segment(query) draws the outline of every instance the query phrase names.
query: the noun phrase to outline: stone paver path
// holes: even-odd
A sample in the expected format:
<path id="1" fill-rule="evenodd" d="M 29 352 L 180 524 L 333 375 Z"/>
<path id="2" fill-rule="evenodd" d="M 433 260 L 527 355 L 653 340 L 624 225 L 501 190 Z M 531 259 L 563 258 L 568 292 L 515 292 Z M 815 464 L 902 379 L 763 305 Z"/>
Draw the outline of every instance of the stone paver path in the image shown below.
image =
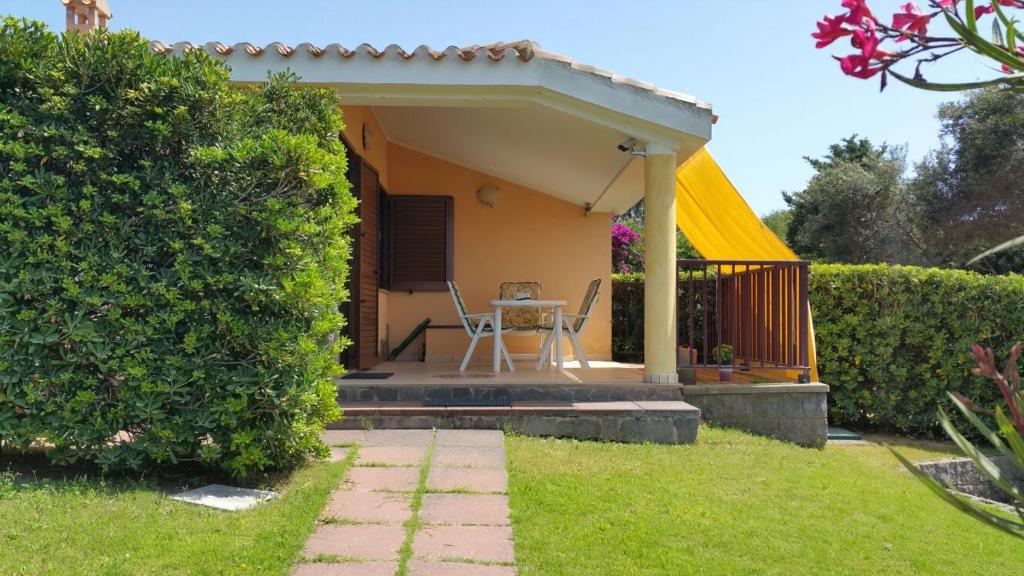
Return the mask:
<path id="1" fill-rule="evenodd" d="M 400 573 L 412 576 L 512 576 L 516 574 L 512 533 L 510 524 L 503 433 L 495 430 L 378 430 L 370 431 L 326 431 L 322 439 L 332 447 L 332 460 L 346 460 L 354 453 L 354 465 L 330 499 L 303 551 L 305 560 L 294 568 L 294 576 L 393 576 Z"/>

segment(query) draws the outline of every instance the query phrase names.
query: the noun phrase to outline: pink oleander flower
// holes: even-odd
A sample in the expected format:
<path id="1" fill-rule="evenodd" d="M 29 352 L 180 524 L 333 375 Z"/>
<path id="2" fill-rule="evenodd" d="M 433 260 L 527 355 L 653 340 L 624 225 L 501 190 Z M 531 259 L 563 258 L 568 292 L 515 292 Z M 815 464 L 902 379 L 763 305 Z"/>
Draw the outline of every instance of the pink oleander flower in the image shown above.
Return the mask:
<path id="1" fill-rule="evenodd" d="M 931 16 L 921 11 L 919 7 L 911 1 L 901 7 L 902 12 L 893 13 L 892 27 L 896 29 L 905 31 L 911 34 L 925 35 L 927 32 L 927 26 L 931 20 Z M 895 42 L 900 42 L 909 38 L 909 35 L 901 35 Z"/>
<path id="2" fill-rule="evenodd" d="M 849 10 L 846 16 L 846 22 L 854 26 L 860 26 L 866 20 L 874 22 L 875 18 L 867 4 L 866 0 L 842 0 L 841 5 Z"/>
<path id="3" fill-rule="evenodd" d="M 995 7 L 990 4 L 986 4 L 988 5 L 976 6 L 974 11 L 975 19 L 977 19 L 986 14 L 990 14 L 995 12 Z M 1024 0 L 998 0 L 998 2 L 1001 6 L 1013 8 L 1024 8 Z"/>
<path id="4" fill-rule="evenodd" d="M 847 75 L 863 79 L 869 78 L 884 70 L 884 66 L 878 65 L 872 66 L 873 63 L 892 56 L 892 53 L 878 49 L 880 41 L 877 35 L 873 21 L 868 21 L 867 26 L 853 31 L 851 41 L 852 46 L 860 49 L 860 54 L 853 54 L 838 58 L 842 72 Z"/>
<path id="5" fill-rule="evenodd" d="M 851 29 L 844 27 L 846 20 L 844 16 L 830 16 L 826 15 L 821 21 L 817 22 L 818 32 L 812 33 L 811 37 L 817 40 L 815 47 L 819 49 L 823 48 L 831 44 L 837 39 L 853 34 Z"/>

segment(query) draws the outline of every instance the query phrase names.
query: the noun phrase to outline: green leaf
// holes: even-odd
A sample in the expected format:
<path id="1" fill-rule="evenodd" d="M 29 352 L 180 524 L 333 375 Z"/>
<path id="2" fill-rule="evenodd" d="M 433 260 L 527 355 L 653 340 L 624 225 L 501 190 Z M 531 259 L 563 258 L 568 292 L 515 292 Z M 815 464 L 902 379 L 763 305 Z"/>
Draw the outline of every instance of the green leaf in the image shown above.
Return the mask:
<path id="1" fill-rule="evenodd" d="M 1005 85 L 1012 85 L 1012 83 L 1019 81 L 1024 81 L 1024 74 L 1014 75 L 983 81 L 960 83 L 935 83 L 916 79 L 904 76 L 890 69 L 888 73 L 900 81 L 916 88 L 934 91 L 947 92 L 952 92 L 972 90 L 981 88 Z"/>
<path id="2" fill-rule="evenodd" d="M 1019 488 L 1005 478 L 1002 469 L 976 447 L 958 431 L 944 410 L 940 408 L 939 413 L 940 423 L 945 432 L 972 461 L 981 473 L 994 483 L 1003 491 L 1019 502 L 1024 501 L 1024 497 Z"/>
<path id="3" fill-rule="evenodd" d="M 976 256 L 967 262 L 965 266 L 969 266 L 987 257 L 992 255 L 1018 246 L 1024 244 L 1024 236 L 1021 236 L 1003 243 Z M 1024 87 L 1024 86 L 1015 87 L 1015 90 L 1019 90 Z"/>
<path id="4" fill-rule="evenodd" d="M 997 407 L 996 412 L 996 418 L 1001 432 L 1012 449 L 1014 454 L 1008 458 L 1015 463 L 1024 472 L 1024 439 L 1019 432 L 1005 415 L 1001 407 Z"/>
<path id="5" fill-rule="evenodd" d="M 999 2 L 994 0 L 992 4 L 995 10 L 997 16 L 1004 24 L 1008 29 L 1009 37 L 1008 46 L 1012 47 L 1015 45 L 1014 36 L 1024 42 L 1024 35 L 1016 31 L 1016 20 L 1008 18 L 1001 5 Z M 1012 29 L 1012 33 L 1010 33 L 1010 29 Z"/>
<path id="6" fill-rule="evenodd" d="M 992 43 L 996 45 L 1001 45 L 1004 39 L 1002 27 L 998 19 L 992 19 Z"/>
<path id="7" fill-rule="evenodd" d="M 891 447 L 887 446 L 890 451 L 903 465 L 909 471 L 920 481 L 934 493 L 951 505 L 972 517 L 1016 537 L 1024 539 L 1024 523 L 1015 521 L 992 513 L 984 509 L 978 504 L 961 495 L 952 493 Z"/>
<path id="8" fill-rule="evenodd" d="M 966 0 L 965 7 L 967 25 L 968 29 L 973 32 L 977 30 L 977 25 L 975 15 L 975 6 L 974 0 Z M 951 17 L 947 12 L 947 19 L 951 19 Z"/>
<path id="9" fill-rule="evenodd" d="M 976 31 L 966 28 L 958 21 L 947 13 L 946 15 L 947 21 L 952 29 L 961 37 L 967 46 L 978 53 L 989 57 L 1014 69 L 1020 70 L 1024 70 L 1024 62 L 1006 50 L 989 42 L 976 33 Z"/>

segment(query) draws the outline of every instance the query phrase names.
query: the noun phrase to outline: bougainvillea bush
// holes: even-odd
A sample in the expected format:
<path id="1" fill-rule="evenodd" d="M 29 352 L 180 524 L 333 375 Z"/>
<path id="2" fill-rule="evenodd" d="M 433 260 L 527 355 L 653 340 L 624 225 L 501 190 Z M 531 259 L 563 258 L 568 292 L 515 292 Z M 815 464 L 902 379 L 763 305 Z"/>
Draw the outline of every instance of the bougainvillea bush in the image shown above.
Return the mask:
<path id="1" fill-rule="evenodd" d="M 611 232 L 613 272 L 626 274 L 643 271 L 643 241 L 641 235 L 626 224 L 616 221 L 612 226 Z"/>
<path id="2" fill-rule="evenodd" d="M 344 324 L 337 307 L 344 298 L 349 248 L 346 231 L 355 218 L 338 133 L 342 127 L 336 95 L 328 91 L 296 88 L 293 78 L 277 77 L 248 89 L 229 86 L 227 70 L 200 51 L 173 57 L 152 54 L 146 41 L 133 32 L 52 35 L 37 23 L 5 19 L 0 38 L 0 441 L 15 450 L 43 440 L 53 446 L 50 456 L 58 463 L 89 461 L 111 471 L 136 471 L 179 462 L 199 462 L 237 477 L 288 466 L 326 450 L 317 439 L 325 421 L 339 417 L 331 378 L 342 341 L 333 338 Z"/>
<path id="3" fill-rule="evenodd" d="M 854 52 L 836 57 L 844 74 L 864 79 L 879 75 L 883 90 L 889 77 L 919 88 L 943 91 L 955 91 L 994 86 L 1016 91 L 1024 91 L 1024 28 L 1017 18 L 1024 9 L 1024 0 L 927 0 L 922 7 L 912 1 L 904 4 L 886 20 L 876 15 L 865 0 L 841 0 L 841 6 L 847 11 L 837 16 L 826 15 L 817 24 L 817 31 L 812 34 L 818 48 L 828 47 L 837 40 L 849 38 Z M 992 78 L 981 81 L 954 83 L 927 81 L 922 68 L 962 52 L 973 52 L 992 68 Z"/>

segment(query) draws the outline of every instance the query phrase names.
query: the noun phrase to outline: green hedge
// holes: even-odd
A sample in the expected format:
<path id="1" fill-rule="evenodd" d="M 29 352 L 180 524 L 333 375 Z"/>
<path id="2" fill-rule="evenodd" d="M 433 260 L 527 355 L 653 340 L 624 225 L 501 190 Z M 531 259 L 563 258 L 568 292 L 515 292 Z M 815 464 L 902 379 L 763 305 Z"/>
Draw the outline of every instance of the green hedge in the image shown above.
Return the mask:
<path id="1" fill-rule="evenodd" d="M 976 342 L 992 347 L 1003 359 L 1012 343 L 1024 337 L 1024 276 L 988 276 L 964 271 L 881 265 L 832 265 L 816 264 L 811 267 L 810 292 L 821 380 L 830 385 L 830 418 L 837 424 L 876 426 L 912 434 L 938 434 L 935 410 L 949 391 L 960 392 L 988 407 L 997 403 L 998 391 L 989 380 L 973 376 L 969 346 Z"/>
<path id="2" fill-rule="evenodd" d="M 337 307 L 344 298 L 354 202 L 344 177 L 346 163 L 338 135 L 342 127 L 336 94 L 326 90 L 298 89 L 291 78 L 279 77 L 249 90 L 229 86 L 227 69 L 200 51 L 177 58 L 154 55 L 146 41 L 133 32 L 53 35 L 37 24 L 6 18 L 0 31 L 0 344 L 0 441 L 17 448 L 42 438 L 53 444 L 56 462 L 93 461 L 108 470 L 135 470 L 182 461 L 197 461 L 239 477 L 297 463 L 306 456 L 327 451 L 317 438 L 326 421 L 339 417 L 332 380 L 342 342 L 334 338 L 344 324 Z"/>
<path id="3" fill-rule="evenodd" d="M 813 264 L 810 270 L 810 298 L 815 329 L 820 380 L 830 385 L 829 413 L 832 424 L 885 429 L 903 433 L 928 435 L 939 434 L 935 412 L 939 403 L 945 403 L 947 391 L 961 392 L 988 407 L 998 402 L 998 391 L 988 380 L 973 376 L 969 347 L 974 341 L 993 348 L 1003 359 L 1012 343 L 1024 337 L 1024 276 L 988 276 L 964 271 L 881 265 L 847 265 Z M 642 350 L 642 295 L 630 294 L 631 307 L 613 304 L 613 349 Z M 613 280 L 613 284 L 629 285 L 640 279 L 634 275 Z"/>

